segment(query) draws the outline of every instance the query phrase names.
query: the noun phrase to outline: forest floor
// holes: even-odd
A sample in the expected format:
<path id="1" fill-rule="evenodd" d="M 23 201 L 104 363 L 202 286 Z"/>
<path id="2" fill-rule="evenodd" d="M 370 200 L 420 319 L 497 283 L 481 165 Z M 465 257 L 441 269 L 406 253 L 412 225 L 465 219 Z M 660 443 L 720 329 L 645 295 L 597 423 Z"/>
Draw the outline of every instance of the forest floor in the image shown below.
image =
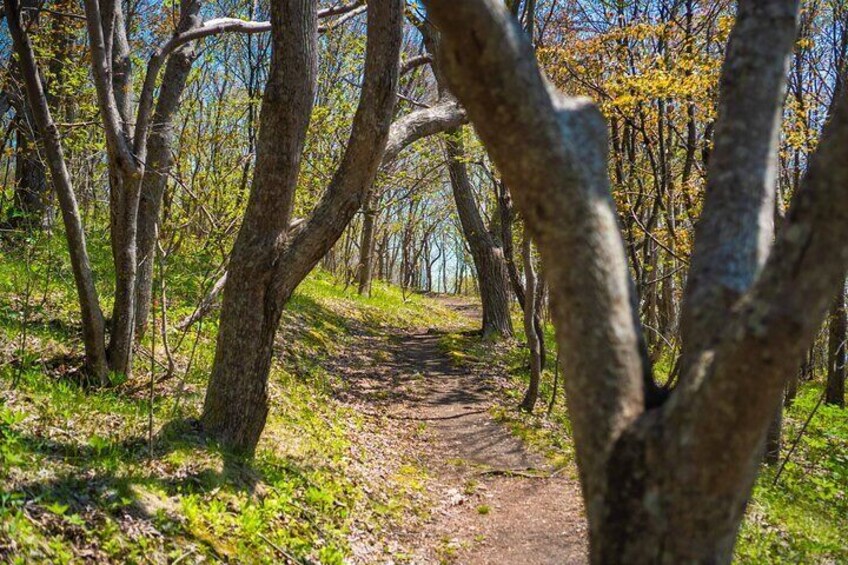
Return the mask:
<path id="1" fill-rule="evenodd" d="M 579 486 L 570 467 L 556 468 L 490 414 L 493 406 L 499 402 L 495 377 L 500 375 L 496 364 L 481 370 L 457 364 L 444 350 L 440 340 L 446 329 L 420 328 L 377 336 L 362 335 L 349 345 L 344 356 L 334 359 L 332 369 L 343 375 L 348 387 L 341 398 L 379 423 L 383 436 L 396 450 L 414 458 L 426 474 L 425 503 L 430 510 L 426 517 L 391 533 L 390 545 L 411 550 L 410 560 L 415 563 L 454 562 L 472 564 L 524 563 L 528 565 L 586 563 L 586 529 Z M 477 321 L 479 305 L 454 299 L 445 303 Z M 375 562 L 368 544 L 354 545 L 355 557 L 363 562 Z"/>
<path id="2" fill-rule="evenodd" d="M 196 426 L 214 354 L 217 329 L 214 316 L 183 332 L 173 322 L 190 314 L 215 276 L 199 276 L 214 259 L 200 254 L 172 261 L 167 273 L 169 353 L 164 351 L 160 332 L 149 332 L 138 349 L 136 372 L 130 380 L 116 375 L 112 388 L 90 388 L 80 380 L 78 307 L 61 237 L 33 246 L 24 258 L 19 248 L 0 249 L 0 563 L 292 563 L 300 565 L 380 564 L 568 563 L 585 561 L 586 541 L 567 407 L 556 390 L 553 330 L 547 325 L 548 368 L 543 375 L 540 403 L 532 415 L 516 410 L 527 382 L 527 351 L 516 311 L 514 339 L 492 344 L 480 338 L 478 308 L 471 300 L 424 296 L 376 280 L 371 296 L 361 296 L 334 275 L 318 270 L 305 280 L 284 311 L 269 382 L 269 418 L 255 458 L 241 461 L 204 437 Z M 848 420 L 843 409 L 820 405 L 822 377 L 804 384 L 784 420 L 784 472 L 763 468 L 739 536 L 735 561 L 742 563 L 848 563 L 848 480 Z M 92 247 L 108 305 L 110 255 L 106 245 Z"/>

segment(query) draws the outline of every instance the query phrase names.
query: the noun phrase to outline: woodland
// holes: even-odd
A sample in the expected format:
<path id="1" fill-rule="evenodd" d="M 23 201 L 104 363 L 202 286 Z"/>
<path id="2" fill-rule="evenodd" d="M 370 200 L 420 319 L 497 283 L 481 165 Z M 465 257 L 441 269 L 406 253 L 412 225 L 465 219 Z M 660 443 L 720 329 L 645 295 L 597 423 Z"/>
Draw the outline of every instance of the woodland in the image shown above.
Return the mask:
<path id="1" fill-rule="evenodd" d="M 438 564 L 848 563 L 848 414 L 845 389 L 848 340 L 848 0 L 3 0 L 0 10 L 0 563 L 146 563 Z"/>

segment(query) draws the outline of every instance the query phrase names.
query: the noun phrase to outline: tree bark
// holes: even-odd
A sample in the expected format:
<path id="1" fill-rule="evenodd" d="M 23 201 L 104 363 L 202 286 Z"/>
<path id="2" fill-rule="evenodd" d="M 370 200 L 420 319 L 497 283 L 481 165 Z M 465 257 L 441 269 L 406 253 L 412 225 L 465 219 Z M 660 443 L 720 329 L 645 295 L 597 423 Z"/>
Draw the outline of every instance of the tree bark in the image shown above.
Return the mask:
<path id="1" fill-rule="evenodd" d="M 133 153 L 129 106 L 131 102 L 130 70 L 127 66 L 129 54 L 126 39 L 125 23 L 119 2 L 112 0 L 84 0 L 92 69 L 100 114 L 104 127 L 109 168 L 110 188 L 110 223 L 111 245 L 115 269 L 115 296 L 112 313 L 108 354 L 110 370 L 127 376 L 131 375 L 134 328 L 137 237 L 137 220 L 141 177 L 144 169 L 135 159 L 144 160 L 143 152 Z"/>
<path id="2" fill-rule="evenodd" d="M 66 165 L 58 131 L 52 118 L 36 64 L 32 47 L 21 23 L 18 0 L 5 0 L 8 25 L 20 63 L 28 100 L 43 143 L 53 185 L 57 193 L 65 228 L 72 268 L 80 305 L 87 368 L 102 385 L 108 384 L 109 380 L 105 346 L 104 321 L 86 247 L 85 234 L 70 177 Z"/>
<path id="3" fill-rule="evenodd" d="M 366 198 L 366 202 L 363 208 L 363 221 L 361 233 L 360 248 L 360 258 L 358 268 L 358 293 L 361 295 L 370 294 L 373 265 L 374 237 L 377 212 L 377 199 L 373 187 Z"/>
<path id="4" fill-rule="evenodd" d="M 402 30 L 402 2 L 398 0 L 377 0 L 369 3 L 365 77 L 349 141 L 339 169 L 309 219 L 291 235 L 287 233 L 302 152 L 314 96 L 317 67 L 317 23 L 315 2 L 304 0 L 284 0 L 272 4 L 272 60 L 269 80 L 263 99 L 254 179 L 245 217 L 231 256 L 224 296 L 215 359 L 201 419 L 207 432 L 231 449 L 248 454 L 254 452 L 267 416 L 267 384 L 275 335 L 283 307 L 299 283 L 336 242 L 356 212 L 374 178 L 383 155 L 394 109 Z"/>
<path id="5" fill-rule="evenodd" d="M 513 331 L 509 308 L 509 275 L 502 248 L 488 231 L 478 209 L 464 159 L 464 151 L 458 131 L 454 130 L 446 140 L 448 167 L 454 198 L 464 237 L 468 243 L 478 276 L 483 313 L 482 330 L 484 339 L 498 339 L 512 336 Z M 525 305 L 535 301 L 531 298 L 525 301 Z"/>
<path id="6" fill-rule="evenodd" d="M 271 291 L 272 277 L 291 213 L 299 169 L 316 86 L 317 62 L 317 5 L 306 0 L 285 0 L 271 4 L 272 50 L 270 74 L 263 97 L 257 145 L 257 160 L 249 200 L 240 231 L 232 252 L 226 281 L 214 363 L 205 401 L 202 420 L 206 432 L 236 451 L 253 452 L 267 417 L 267 375 L 270 368 L 273 341 L 281 308 Z"/>

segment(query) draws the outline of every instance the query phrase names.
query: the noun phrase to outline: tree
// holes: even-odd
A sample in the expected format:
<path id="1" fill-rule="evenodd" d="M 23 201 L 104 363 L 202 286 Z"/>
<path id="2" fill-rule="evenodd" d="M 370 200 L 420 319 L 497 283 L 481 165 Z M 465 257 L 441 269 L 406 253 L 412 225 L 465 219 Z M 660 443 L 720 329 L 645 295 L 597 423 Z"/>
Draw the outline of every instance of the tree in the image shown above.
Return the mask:
<path id="1" fill-rule="evenodd" d="M 828 356 L 827 377 L 825 399 L 825 403 L 842 407 L 845 405 L 846 353 L 846 342 L 848 342 L 848 317 L 846 313 L 844 288 L 840 288 L 834 300 L 829 313 Z"/>
<path id="2" fill-rule="evenodd" d="M 87 368 L 102 385 L 108 383 L 108 368 L 105 343 L 105 325 L 86 247 L 85 234 L 70 176 L 66 166 L 58 131 L 52 117 L 29 39 L 22 25 L 19 3 L 15 0 L 4 0 L 8 25 L 19 61 L 29 104 L 41 137 L 52 179 L 60 204 L 80 307 Z"/>
<path id="3" fill-rule="evenodd" d="M 427 0 L 429 14 L 442 33 L 444 66 L 449 82 L 504 177 L 540 251 L 550 292 L 557 339 L 569 375 L 565 383 L 590 531 L 590 554 L 593 562 L 730 562 L 737 533 L 759 464 L 766 432 L 782 396 L 784 383 L 811 342 L 844 276 L 848 260 L 848 158 L 848 97 L 841 95 L 770 253 L 775 152 L 787 60 L 793 44 L 798 3 L 791 0 L 741 1 L 725 57 L 706 201 L 698 227 L 684 312 L 684 359 L 679 386 L 665 391 L 654 383 L 636 311 L 633 287 L 609 189 L 606 126 L 592 102 L 564 97 L 548 85 L 539 70 L 528 42 L 506 9 L 496 0 L 470 0 L 459 5 L 445 0 Z"/>
<path id="4" fill-rule="evenodd" d="M 269 79 L 263 98 L 254 179 L 244 219 L 231 255 L 227 280 L 225 285 L 215 359 L 205 401 L 202 420 L 205 430 L 232 450 L 253 453 L 267 417 L 267 384 L 275 337 L 282 310 L 296 287 L 336 242 L 360 206 L 382 160 L 394 110 L 402 30 L 402 3 L 398 0 L 379 0 L 369 3 L 366 59 L 362 89 L 349 140 L 339 168 L 308 219 L 289 232 L 293 201 L 315 87 L 316 75 L 317 10 L 315 3 L 305 0 L 283 0 L 272 3 L 272 58 Z"/>
<path id="5" fill-rule="evenodd" d="M 536 314 L 535 310 L 536 300 L 531 298 L 525 300 L 523 315 L 524 328 L 530 357 L 530 380 L 520 407 L 528 412 L 532 412 L 537 402 L 542 369 L 541 365 L 540 342 L 543 337 L 537 334 L 535 324 Z M 529 234 L 525 233 L 523 242 L 522 251 L 524 265 L 525 283 L 524 287 L 528 297 L 535 297 L 537 282 L 532 253 L 532 243 Z"/>
<path id="6" fill-rule="evenodd" d="M 476 270 L 479 284 L 483 315 L 482 320 L 482 331 L 484 339 L 512 337 L 512 326 L 509 307 L 510 302 L 509 276 L 502 247 L 487 228 L 480 214 L 474 195 L 474 191 L 467 170 L 462 142 L 455 129 L 445 140 L 449 175 L 457 211 L 464 236 L 469 246 Z"/>
<path id="7" fill-rule="evenodd" d="M 134 314 L 135 332 L 139 339 L 144 334 L 150 311 L 155 250 L 158 237 L 158 226 L 162 202 L 168 178 L 173 162 L 172 151 L 173 123 L 195 56 L 192 42 L 178 48 L 168 57 L 152 122 L 148 143 L 147 161 L 141 184 L 137 223 L 137 265 L 138 271 L 135 292 L 135 310 Z M 182 0 L 176 34 L 184 34 L 201 26 L 199 15 L 200 0 Z"/>

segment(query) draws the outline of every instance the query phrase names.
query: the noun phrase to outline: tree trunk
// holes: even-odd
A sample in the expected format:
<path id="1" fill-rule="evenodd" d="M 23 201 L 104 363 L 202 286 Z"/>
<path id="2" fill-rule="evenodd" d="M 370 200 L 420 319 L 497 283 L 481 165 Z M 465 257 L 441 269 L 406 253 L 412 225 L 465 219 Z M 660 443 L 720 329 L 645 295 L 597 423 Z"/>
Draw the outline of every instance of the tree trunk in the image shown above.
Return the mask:
<path id="1" fill-rule="evenodd" d="M 360 257 L 358 269 L 358 293 L 361 295 L 370 294 L 373 265 L 375 223 L 377 214 L 377 196 L 373 187 L 366 198 L 366 203 L 363 207 L 363 221 L 361 233 L 360 250 Z"/>
<path id="2" fill-rule="evenodd" d="M 523 312 L 525 301 L 525 291 L 515 263 L 513 245 L 513 225 L 515 218 L 511 196 L 505 183 L 501 181 L 496 184 L 499 218 L 499 224 L 501 229 L 500 240 L 511 284 L 518 303 Z M 544 327 L 541 315 L 541 308 L 537 307 L 535 311 L 534 327 L 539 340 L 541 368 L 545 368 L 547 364 L 547 353 L 544 338 Z M 540 297 L 540 302 L 544 297 L 544 291 Z M 544 289 L 544 285 L 540 284 L 540 289 Z"/>
<path id="3" fill-rule="evenodd" d="M 382 158 L 394 109 L 401 41 L 403 7 L 401 0 L 376 0 L 369 3 L 365 72 L 362 89 L 348 144 L 338 170 L 309 218 L 289 234 L 287 227 L 291 214 L 301 157 L 314 96 L 317 71 L 317 23 L 315 2 L 304 0 L 286 0 L 272 3 L 272 61 L 261 113 L 254 180 L 243 223 L 231 255 L 229 273 L 225 287 L 215 358 L 201 421 L 208 433 L 236 452 L 253 453 L 267 418 L 267 383 L 272 357 L 274 339 L 283 307 L 301 281 L 337 241 L 361 205 Z"/>
<path id="4" fill-rule="evenodd" d="M 825 397 L 825 403 L 842 407 L 845 405 L 846 355 L 846 340 L 848 340 L 848 319 L 846 315 L 844 288 L 841 288 L 834 301 L 829 314 L 828 366 L 827 379 Z"/>
<path id="5" fill-rule="evenodd" d="M 273 342 L 283 305 L 273 294 L 273 279 L 281 241 L 286 235 L 315 90 L 317 69 L 317 6 L 306 0 L 285 0 L 271 4 L 272 50 L 270 74 L 263 98 L 257 144 L 257 157 L 253 182 L 244 219 L 231 255 L 224 292 L 215 359 L 205 401 L 202 420 L 206 432 L 236 451 L 253 452 L 267 417 L 267 376 L 270 369 Z"/>
<path id="6" fill-rule="evenodd" d="M 115 270 L 115 289 L 110 331 L 110 340 L 107 352 L 110 370 L 119 374 L 131 376 L 134 327 L 137 236 L 137 220 L 142 166 L 139 162 L 144 160 L 143 149 L 132 145 L 132 126 L 129 110 L 131 103 L 131 70 L 124 18 L 121 3 L 111 0 L 84 0 L 92 70 L 100 115 L 104 128 L 109 169 L 110 193 L 110 224 L 111 246 Z"/>
<path id="7" fill-rule="evenodd" d="M 162 200 L 173 163 L 171 152 L 173 140 L 173 121 L 195 57 L 194 49 L 189 44 L 171 54 L 165 69 L 155 112 L 147 143 L 147 161 L 142 181 L 137 223 L 138 270 L 136 284 L 135 311 L 135 332 L 137 340 L 142 338 L 146 329 L 151 305 L 155 251 Z M 178 32 L 183 32 L 200 25 L 200 0 L 183 0 Z"/>
<path id="8" fill-rule="evenodd" d="M 503 250 L 486 228 L 475 201 L 473 188 L 469 179 L 459 132 L 454 130 L 446 140 L 448 166 L 454 197 L 464 236 L 469 246 L 477 273 L 483 312 L 482 331 L 484 339 L 512 337 L 512 326 L 509 308 L 509 276 Z M 534 301 L 530 299 L 524 303 Z"/>
<path id="9" fill-rule="evenodd" d="M 525 233 L 523 245 L 523 256 L 525 280 L 525 287 L 528 299 L 526 299 L 523 314 L 524 327 L 530 359 L 529 365 L 530 371 L 530 380 L 525 395 L 521 404 L 521 408 L 532 413 L 538 398 L 540 380 L 541 376 L 541 360 L 539 343 L 540 339 L 536 332 L 535 322 L 536 316 L 536 300 L 532 298 L 536 296 L 536 276 L 533 264 L 531 237 Z"/>
<path id="10" fill-rule="evenodd" d="M 779 403 L 767 431 L 765 446 L 764 462 L 768 465 L 772 466 L 777 464 L 780 459 L 783 413 L 783 403 Z"/>
<path id="11" fill-rule="evenodd" d="M 64 223 L 73 273 L 79 299 L 87 368 L 103 386 L 109 383 L 105 346 L 104 321 L 86 247 L 85 234 L 69 173 L 67 169 L 57 129 L 50 113 L 30 42 L 21 24 L 19 5 L 16 0 L 5 0 L 8 25 L 20 63 L 28 100 L 43 143 L 53 185 L 56 190 Z"/>

